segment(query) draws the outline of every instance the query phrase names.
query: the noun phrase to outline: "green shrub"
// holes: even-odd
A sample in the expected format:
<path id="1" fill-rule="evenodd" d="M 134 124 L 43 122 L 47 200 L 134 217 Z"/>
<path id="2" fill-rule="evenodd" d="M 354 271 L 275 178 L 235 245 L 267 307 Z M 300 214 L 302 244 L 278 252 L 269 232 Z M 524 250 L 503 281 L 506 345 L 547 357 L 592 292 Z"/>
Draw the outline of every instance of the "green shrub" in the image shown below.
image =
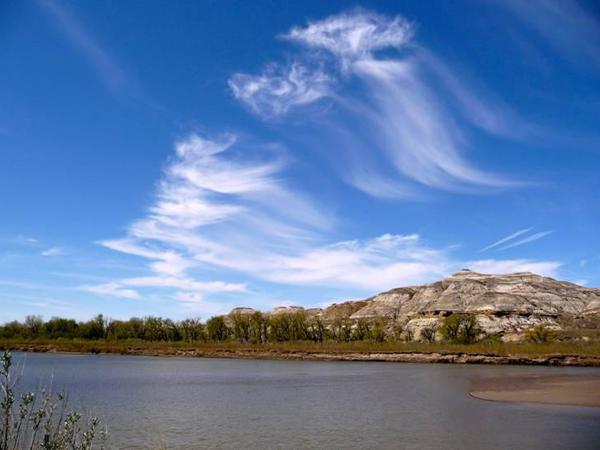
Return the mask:
<path id="1" fill-rule="evenodd" d="M 428 343 L 432 343 L 436 342 L 438 327 L 437 323 L 432 323 L 432 324 L 425 327 L 421 330 L 420 337 L 422 341 Z"/>
<path id="2" fill-rule="evenodd" d="M 538 343 L 538 344 L 551 342 L 556 339 L 556 335 L 553 330 L 543 325 L 537 325 L 527 331 L 526 336 L 527 340 L 533 343 Z"/>
<path id="3" fill-rule="evenodd" d="M 476 342 L 482 333 L 482 331 L 478 324 L 476 317 L 472 314 L 453 314 L 445 318 L 442 326 L 440 330 L 442 335 L 446 341 L 456 344 L 472 344 Z"/>

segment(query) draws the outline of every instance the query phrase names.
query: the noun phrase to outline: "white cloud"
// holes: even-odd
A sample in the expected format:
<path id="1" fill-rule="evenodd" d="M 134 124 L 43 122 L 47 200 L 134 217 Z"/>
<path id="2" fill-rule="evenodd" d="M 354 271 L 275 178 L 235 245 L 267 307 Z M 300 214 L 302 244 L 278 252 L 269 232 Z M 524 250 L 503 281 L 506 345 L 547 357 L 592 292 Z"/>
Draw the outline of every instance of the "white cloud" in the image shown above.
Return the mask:
<path id="1" fill-rule="evenodd" d="M 63 255 L 64 253 L 62 249 L 58 247 L 53 247 L 41 252 L 41 255 L 45 257 L 50 257 Z"/>
<path id="2" fill-rule="evenodd" d="M 119 284 L 123 286 L 140 287 L 159 287 L 174 288 L 192 291 L 208 293 L 213 292 L 243 292 L 247 289 L 244 284 L 236 283 L 227 283 L 220 281 L 203 282 L 194 280 L 189 278 L 165 276 L 149 276 L 143 277 L 128 278 L 119 280 Z"/>
<path id="3" fill-rule="evenodd" d="M 525 259 L 503 260 L 497 260 L 490 259 L 486 260 L 477 260 L 466 263 L 468 268 L 477 272 L 491 274 L 504 274 L 518 272 L 530 272 L 550 277 L 557 277 L 557 272 L 561 265 L 559 261 L 534 261 Z"/>
<path id="4" fill-rule="evenodd" d="M 253 112 L 268 118 L 285 115 L 292 108 L 309 104 L 329 95 L 332 80 L 327 74 L 320 70 L 312 70 L 297 62 L 288 67 L 270 66 L 261 75 L 236 74 L 228 81 L 229 85 L 236 99 L 248 105 Z"/>
<path id="5" fill-rule="evenodd" d="M 398 16 L 392 18 L 362 10 L 357 10 L 353 12 L 335 15 L 323 20 L 311 22 L 305 27 L 295 27 L 283 37 L 309 47 L 326 50 L 338 57 L 343 66 L 347 67 L 353 60 L 370 59 L 373 51 L 379 50 L 391 47 L 400 48 L 408 44 L 412 40 L 413 30 L 411 24 L 402 17 Z"/>
<path id="6" fill-rule="evenodd" d="M 342 287 L 351 287 L 374 291 L 387 289 L 407 284 L 431 281 L 442 276 L 451 270 L 451 263 L 444 251 L 431 249 L 424 245 L 418 235 L 396 235 L 386 234 L 376 238 L 363 241 L 356 240 L 340 242 L 323 247 L 315 248 L 296 256 L 278 258 L 265 274 L 266 278 L 272 281 L 303 285 L 307 284 Z"/>
<path id="7" fill-rule="evenodd" d="M 79 288 L 81 291 L 88 292 L 100 295 L 107 296 L 119 297 L 131 299 L 139 299 L 140 297 L 139 293 L 135 290 L 123 288 L 120 284 L 115 282 L 110 283 L 95 285 L 84 285 Z"/>

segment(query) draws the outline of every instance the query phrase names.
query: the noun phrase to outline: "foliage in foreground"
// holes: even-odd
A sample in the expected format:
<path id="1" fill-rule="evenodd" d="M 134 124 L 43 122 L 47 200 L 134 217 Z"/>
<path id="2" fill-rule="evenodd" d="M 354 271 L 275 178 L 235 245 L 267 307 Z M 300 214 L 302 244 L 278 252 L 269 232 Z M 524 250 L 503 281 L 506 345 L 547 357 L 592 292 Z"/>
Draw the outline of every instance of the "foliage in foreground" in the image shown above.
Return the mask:
<path id="1" fill-rule="evenodd" d="M 14 388 L 19 380 L 14 378 L 11 353 L 5 351 L 0 359 L 0 450 L 42 449 L 49 450 L 91 450 L 96 441 L 104 442 L 105 432 L 100 429 L 100 423 L 98 419 L 93 417 L 86 421 L 82 421 L 82 416 L 77 412 L 68 410 L 67 399 L 64 394 L 54 394 L 49 390 L 44 390 L 39 393 L 29 392 L 18 395 Z"/>

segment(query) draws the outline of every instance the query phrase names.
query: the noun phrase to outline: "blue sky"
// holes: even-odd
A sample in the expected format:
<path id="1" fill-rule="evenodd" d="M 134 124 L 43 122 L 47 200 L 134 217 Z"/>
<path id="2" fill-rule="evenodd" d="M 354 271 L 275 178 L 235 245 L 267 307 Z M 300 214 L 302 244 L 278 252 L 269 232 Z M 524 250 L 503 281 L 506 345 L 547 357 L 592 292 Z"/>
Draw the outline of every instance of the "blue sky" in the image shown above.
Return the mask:
<path id="1" fill-rule="evenodd" d="M 0 281 L 1 321 L 23 318 L 26 314 L 59 315 L 84 319 L 99 312 L 115 318 L 159 314 L 177 318 L 225 313 L 234 306 L 316 305 L 368 296 L 392 287 L 433 281 L 464 267 L 488 273 L 531 271 L 592 286 L 600 286 L 600 7 L 593 1 L 373 2 L 128 2 L 76 2 L 41 0 L 25 2 L 10 1 L 0 4 Z"/>

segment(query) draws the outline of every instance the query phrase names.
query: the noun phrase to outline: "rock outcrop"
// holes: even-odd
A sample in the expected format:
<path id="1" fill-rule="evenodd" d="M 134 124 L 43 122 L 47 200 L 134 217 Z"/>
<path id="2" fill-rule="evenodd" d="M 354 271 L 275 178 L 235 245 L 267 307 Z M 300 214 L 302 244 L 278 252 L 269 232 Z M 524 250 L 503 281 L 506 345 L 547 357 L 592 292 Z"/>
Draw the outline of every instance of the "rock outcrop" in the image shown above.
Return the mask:
<path id="1" fill-rule="evenodd" d="M 406 326 L 413 329 L 416 338 L 423 326 L 429 326 L 437 320 L 454 313 L 469 313 L 477 316 L 480 325 L 487 333 L 499 333 L 508 337 L 533 326 L 541 324 L 559 329 L 558 319 L 562 316 L 581 316 L 600 312 L 600 289 L 583 287 L 572 283 L 559 281 L 527 272 L 504 275 L 493 275 L 483 274 L 464 269 L 447 278 L 431 284 L 393 289 L 368 299 L 366 305 L 351 315 L 350 319 L 370 319 L 376 317 L 383 317 L 390 321 L 404 321 Z"/>

